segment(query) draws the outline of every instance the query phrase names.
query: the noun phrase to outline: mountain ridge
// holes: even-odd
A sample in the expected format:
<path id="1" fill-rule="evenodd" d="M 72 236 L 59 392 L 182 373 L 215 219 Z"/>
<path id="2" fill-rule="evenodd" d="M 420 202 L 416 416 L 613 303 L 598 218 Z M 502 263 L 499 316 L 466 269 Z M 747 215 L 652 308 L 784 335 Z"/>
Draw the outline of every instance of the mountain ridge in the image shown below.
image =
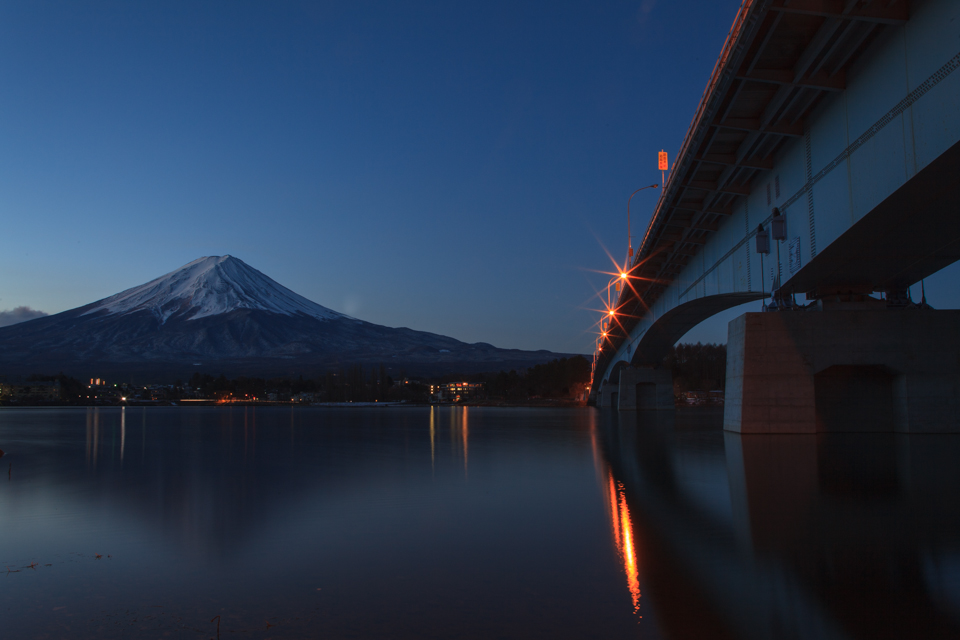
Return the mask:
<path id="1" fill-rule="evenodd" d="M 333 311 L 286 288 L 234 256 L 205 256 L 154 280 L 80 307 L 0 329 L 0 373 L 32 373 L 59 371 L 89 375 L 165 372 L 189 375 L 196 367 L 239 375 L 315 374 L 345 363 L 377 363 L 422 374 L 460 372 L 464 373 L 526 367 L 569 354 L 497 348 L 487 343 L 466 343 L 447 336 L 406 328 L 393 328 L 374 324 Z"/>

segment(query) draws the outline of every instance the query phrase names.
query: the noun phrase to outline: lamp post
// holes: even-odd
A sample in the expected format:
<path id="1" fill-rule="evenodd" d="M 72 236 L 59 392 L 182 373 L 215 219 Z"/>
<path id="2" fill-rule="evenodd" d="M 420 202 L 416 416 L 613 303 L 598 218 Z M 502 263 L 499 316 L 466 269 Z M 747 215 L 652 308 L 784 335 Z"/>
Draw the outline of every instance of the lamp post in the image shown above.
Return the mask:
<path id="1" fill-rule="evenodd" d="M 629 261 L 633 256 L 630 213 L 630 202 L 633 196 L 640 191 L 651 188 L 657 188 L 659 184 L 653 184 L 648 186 L 642 187 L 633 192 L 628 199 L 627 209 L 628 219 L 628 256 L 627 263 L 629 267 Z M 629 269 L 625 267 L 624 271 L 628 271 Z"/>
<path id="2" fill-rule="evenodd" d="M 615 315 L 611 299 L 611 287 L 612 285 L 619 294 L 623 283 L 627 281 L 630 268 L 630 260 L 633 256 L 630 207 L 630 203 L 634 195 L 645 189 L 656 188 L 660 186 L 659 184 L 652 184 L 635 190 L 628 198 L 627 207 L 628 237 L 628 253 L 624 268 L 618 276 L 611 280 L 607 287 L 607 316 L 601 320 L 601 336 L 598 341 L 598 346 L 594 356 L 594 368 L 598 355 L 602 350 L 603 343 L 607 340 L 607 335 L 612 324 L 612 320 Z"/>

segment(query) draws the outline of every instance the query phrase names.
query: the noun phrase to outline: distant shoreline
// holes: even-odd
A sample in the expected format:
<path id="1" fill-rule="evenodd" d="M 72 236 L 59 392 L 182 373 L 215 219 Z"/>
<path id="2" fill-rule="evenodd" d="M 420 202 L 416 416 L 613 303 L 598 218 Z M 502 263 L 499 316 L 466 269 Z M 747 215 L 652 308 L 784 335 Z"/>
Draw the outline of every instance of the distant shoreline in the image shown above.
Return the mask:
<path id="1" fill-rule="evenodd" d="M 565 399 L 513 402 L 495 400 L 457 403 L 370 402 L 341 402 L 297 403 L 273 401 L 252 401 L 222 402 L 204 399 L 188 399 L 186 400 L 158 402 L 92 403 L 87 404 L 79 403 L 13 404 L 0 405 L 0 409 L 57 408 L 71 408 L 164 407 L 218 406 L 223 407 L 275 407 L 308 408 L 395 408 L 418 407 L 492 407 L 515 408 L 572 408 L 585 407 L 586 403 Z"/>

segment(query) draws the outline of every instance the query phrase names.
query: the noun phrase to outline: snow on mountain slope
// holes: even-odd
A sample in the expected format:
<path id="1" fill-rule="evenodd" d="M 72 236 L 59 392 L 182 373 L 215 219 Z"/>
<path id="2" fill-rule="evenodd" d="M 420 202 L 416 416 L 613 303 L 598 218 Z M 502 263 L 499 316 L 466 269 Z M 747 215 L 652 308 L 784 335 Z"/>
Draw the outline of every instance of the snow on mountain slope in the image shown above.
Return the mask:
<path id="1" fill-rule="evenodd" d="M 151 311 L 163 324 L 173 316 L 181 316 L 187 321 L 226 313 L 240 309 L 260 310 L 290 316 L 302 314 L 323 320 L 349 317 L 321 306 L 289 290 L 237 258 L 226 255 L 200 258 L 172 272 L 140 286 L 129 289 L 95 303 L 84 315 L 105 311 L 111 314 L 126 314 L 143 310 Z"/>

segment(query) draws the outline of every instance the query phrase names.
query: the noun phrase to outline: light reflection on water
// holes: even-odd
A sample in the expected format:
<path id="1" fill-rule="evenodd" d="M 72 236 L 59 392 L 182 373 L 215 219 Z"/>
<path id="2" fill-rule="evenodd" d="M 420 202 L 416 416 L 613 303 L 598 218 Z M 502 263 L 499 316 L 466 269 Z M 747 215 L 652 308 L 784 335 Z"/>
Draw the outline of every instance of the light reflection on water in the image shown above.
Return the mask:
<path id="1" fill-rule="evenodd" d="M 611 517 L 611 526 L 614 537 L 614 542 L 623 563 L 627 584 L 632 600 L 635 614 L 639 612 L 641 594 L 640 589 L 639 574 L 632 520 L 622 484 L 616 483 L 608 471 L 609 492 L 608 497 L 608 507 Z"/>
<path id="2" fill-rule="evenodd" d="M 7 637 L 215 637 L 218 619 L 222 637 L 505 638 L 960 638 L 960 437 L 839 434 L 808 436 L 742 436 L 722 433 L 720 413 L 702 410 L 650 415 L 594 411 L 441 407 L 388 409 L 170 408 L 0 410 L 0 445 L 12 476 L 0 485 L 0 635 Z"/>
<path id="3" fill-rule="evenodd" d="M 7 637 L 214 637 L 219 614 L 222 637 L 344 637 L 603 638 L 634 637 L 638 631 L 607 522 L 591 444 L 597 415 L 593 410 L 509 410 L 456 407 L 386 409 L 144 408 L 0 410 L 0 444 L 13 468 L 11 481 L 0 484 L 0 565 L 18 572 L 0 575 L 0 636 Z"/>
<path id="4" fill-rule="evenodd" d="M 623 497 L 634 527 L 634 545 L 643 561 L 640 566 L 641 612 L 656 614 L 659 633 L 666 637 L 793 638 L 960 638 L 960 450 L 960 436 L 883 434 L 745 435 L 721 432 L 721 411 L 695 410 L 675 414 L 602 413 L 598 430 L 610 478 L 608 503 L 615 504 Z"/>

